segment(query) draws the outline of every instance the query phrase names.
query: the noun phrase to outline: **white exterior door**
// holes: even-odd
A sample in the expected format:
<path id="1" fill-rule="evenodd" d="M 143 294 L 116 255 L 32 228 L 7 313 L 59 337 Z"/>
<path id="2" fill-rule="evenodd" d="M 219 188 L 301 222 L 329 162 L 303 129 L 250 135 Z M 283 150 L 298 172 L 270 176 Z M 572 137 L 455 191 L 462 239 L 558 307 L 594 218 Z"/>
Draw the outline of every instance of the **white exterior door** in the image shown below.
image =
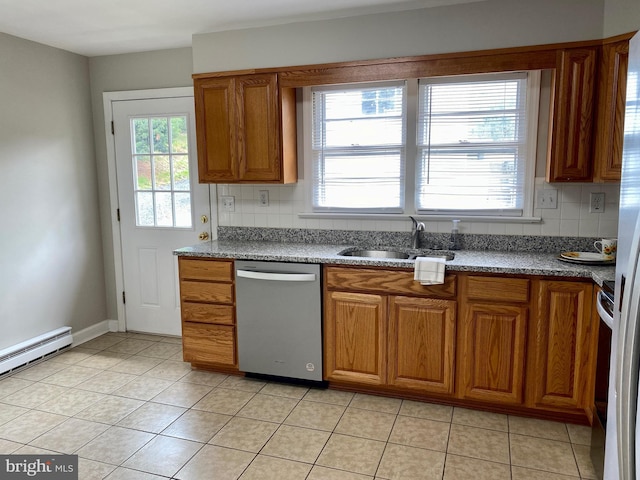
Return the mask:
<path id="1" fill-rule="evenodd" d="M 212 225 L 209 186 L 197 182 L 197 162 L 193 97 L 184 97 L 115 101 L 111 103 L 114 126 L 116 167 L 120 226 L 126 326 L 126 330 L 179 336 L 181 332 L 177 258 L 171 253 L 174 249 L 203 241 L 200 236 L 210 237 L 217 225 Z"/>

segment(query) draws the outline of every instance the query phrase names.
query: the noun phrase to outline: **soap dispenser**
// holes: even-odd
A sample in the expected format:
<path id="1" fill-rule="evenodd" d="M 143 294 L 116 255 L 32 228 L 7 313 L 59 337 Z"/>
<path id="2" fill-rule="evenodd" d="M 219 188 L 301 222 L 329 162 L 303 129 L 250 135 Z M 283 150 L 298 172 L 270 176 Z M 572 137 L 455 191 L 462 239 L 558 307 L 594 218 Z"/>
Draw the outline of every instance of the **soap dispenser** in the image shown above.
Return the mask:
<path id="1" fill-rule="evenodd" d="M 460 220 L 455 218 L 452 222 L 452 227 L 449 244 L 449 249 L 453 250 L 457 250 L 460 248 L 459 227 Z"/>

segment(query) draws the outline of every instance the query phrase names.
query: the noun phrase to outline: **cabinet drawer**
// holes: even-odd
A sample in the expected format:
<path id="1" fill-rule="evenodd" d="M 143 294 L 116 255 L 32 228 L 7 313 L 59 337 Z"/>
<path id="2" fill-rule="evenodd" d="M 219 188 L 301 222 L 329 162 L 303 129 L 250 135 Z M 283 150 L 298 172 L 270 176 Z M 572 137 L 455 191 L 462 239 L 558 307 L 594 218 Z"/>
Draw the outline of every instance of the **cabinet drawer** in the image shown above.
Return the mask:
<path id="1" fill-rule="evenodd" d="M 233 284 L 222 283 L 190 281 L 184 280 L 180 282 L 180 291 L 182 302 L 190 301 L 195 302 L 211 302 L 233 304 L 234 294 Z"/>
<path id="2" fill-rule="evenodd" d="M 490 277 L 484 276 L 469 276 L 467 280 L 467 298 L 475 300 L 490 300 L 504 302 L 521 302 L 525 303 L 529 301 L 529 291 L 530 281 L 527 279 Z"/>
<path id="3" fill-rule="evenodd" d="M 233 282 L 233 261 L 219 260 L 197 259 L 179 257 L 179 263 L 180 279 L 226 281 Z"/>
<path id="4" fill-rule="evenodd" d="M 236 366 L 237 362 L 235 343 L 235 328 L 232 326 L 218 325 L 196 324 L 187 322 L 183 324 L 183 343 L 184 361 L 195 363 L 209 363 L 220 364 L 230 366 Z"/>
<path id="5" fill-rule="evenodd" d="M 328 289 L 353 290 L 357 291 L 376 292 L 387 294 L 410 294 L 444 298 L 453 298 L 456 294 L 456 275 L 446 275 L 443 284 L 424 286 L 414 280 L 414 272 L 403 270 L 388 270 L 333 267 L 327 267 L 325 280 Z"/>
<path id="6" fill-rule="evenodd" d="M 192 322 L 214 324 L 221 324 L 232 325 L 235 323 L 234 318 L 234 307 L 229 305 L 224 305 L 188 302 L 184 301 L 181 306 L 182 314 L 182 320 L 185 322 Z"/>

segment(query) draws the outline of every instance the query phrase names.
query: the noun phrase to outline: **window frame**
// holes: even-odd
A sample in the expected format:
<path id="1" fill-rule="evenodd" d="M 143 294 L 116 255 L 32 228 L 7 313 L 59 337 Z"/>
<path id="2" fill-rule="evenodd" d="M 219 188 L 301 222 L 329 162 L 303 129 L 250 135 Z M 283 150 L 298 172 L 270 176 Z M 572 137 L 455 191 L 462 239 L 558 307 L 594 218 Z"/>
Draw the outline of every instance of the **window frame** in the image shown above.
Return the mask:
<path id="1" fill-rule="evenodd" d="M 332 218 L 382 220 L 406 220 L 407 215 L 415 215 L 425 219 L 446 220 L 456 218 L 471 221 L 479 221 L 528 223 L 539 222 L 540 218 L 534 216 L 534 205 L 535 175 L 537 159 L 537 134 L 539 123 L 539 109 L 541 78 L 541 70 L 523 70 L 528 75 L 527 86 L 527 123 L 532 140 L 528 142 L 522 215 L 518 216 L 497 215 L 493 212 L 489 214 L 485 212 L 448 211 L 444 212 L 420 211 L 416 210 L 416 177 L 418 157 L 417 138 L 418 118 L 418 78 L 406 78 L 406 103 L 407 125 L 405 129 L 404 206 L 401 212 L 391 213 L 384 213 L 362 209 L 355 210 L 335 209 L 317 210 L 313 208 L 313 166 L 312 137 L 313 119 L 311 86 L 303 87 L 301 96 L 302 104 L 300 121 L 303 159 L 303 168 L 298 181 L 303 184 L 305 203 L 305 211 L 298 214 L 299 218 Z M 387 81 L 367 82 L 365 84 L 374 84 L 391 83 Z M 473 74 L 472 76 L 480 77 L 493 74 Z M 497 76 L 508 72 L 496 72 Z"/>
<path id="2" fill-rule="evenodd" d="M 537 150 L 537 138 L 539 118 L 539 105 L 541 73 L 538 69 L 534 71 L 508 72 L 454 76 L 449 76 L 433 78 L 422 78 L 417 81 L 424 80 L 432 84 L 456 83 L 456 79 L 462 82 L 474 82 L 491 79 L 496 80 L 526 76 L 526 85 L 524 95 L 525 107 L 525 114 L 527 143 L 524 149 L 525 160 L 523 171 L 522 208 L 508 209 L 447 209 L 419 208 L 418 196 L 422 179 L 417 175 L 420 161 L 419 155 L 420 151 L 416 140 L 416 152 L 415 161 L 416 173 L 415 177 L 414 210 L 417 215 L 445 216 L 449 217 L 464 216 L 472 217 L 479 216 L 514 218 L 531 216 L 533 212 L 533 205 L 534 185 Z M 416 115 L 416 132 L 420 125 L 420 121 Z M 485 148 L 500 148 L 501 144 L 497 143 L 493 146 Z M 415 101 L 419 104 L 420 98 Z"/>
<path id="3" fill-rule="evenodd" d="M 309 126 L 304 129 L 305 134 L 309 134 L 304 142 L 305 148 L 305 157 L 309 160 L 306 164 L 310 182 L 308 198 L 308 211 L 316 213 L 371 214 L 404 214 L 407 195 L 406 190 L 407 182 L 406 167 L 409 162 L 407 149 L 408 103 L 407 81 L 402 79 L 397 81 L 388 81 L 359 83 L 313 87 L 305 88 L 307 108 L 309 117 Z M 313 93 L 316 88 L 325 91 L 338 91 L 346 88 L 363 89 L 370 87 L 397 87 L 402 86 L 404 90 L 404 95 L 402 108 L 403 114 L 402 134 L 403 142 L 399 147 L 393 146 L 388 147 L 382 146 L 367 146 L 353 149 L 356 155 L 376 152 L 384 153 L 385 151 L 400 150 L 400 188 L 399 195 L 400 199 L 398 207 L 365 207 L 361 208 L 347 207 L 331 207 L 317 206 L 314 201 L 316 186 L 316 175 L 317 167 L 315 157 L 313 141 L 313 128 L 318 129 L 314 123 L 313 102 Z M 353 147 L 343 147 L 344 152 Z"/>

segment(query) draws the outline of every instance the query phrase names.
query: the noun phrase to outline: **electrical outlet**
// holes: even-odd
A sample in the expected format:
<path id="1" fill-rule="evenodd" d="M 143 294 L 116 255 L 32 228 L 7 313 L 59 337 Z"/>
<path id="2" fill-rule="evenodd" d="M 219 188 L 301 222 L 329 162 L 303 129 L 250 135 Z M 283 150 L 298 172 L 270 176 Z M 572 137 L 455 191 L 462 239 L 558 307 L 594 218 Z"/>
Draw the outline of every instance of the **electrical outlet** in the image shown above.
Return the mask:
<path id="1" fill-rule="evenodd" d="M 605 206 L 605 192 L 591 192 L 590 195 L 590 213 L 600 213 L 604 212 Z"/>
<path id="2" fill-rule="evenodd" d="M 265 207 L 269 206 L 269 191 L 267 190 L 260 190 L 259 193 L 259 205 Z"/>
<path id="3" fill-rule="evenodd" d="M 233 196 L 221 196 L 222 209 L 228 212 L 234 212 L 235 210 L 235 197 Z"/>
<path id="4" fill-rule="evenodd" d="M 541 189 L 536 192 L 536 208 L 541 209 L 553 209 L 557 208 L 557 189 Z"/>

